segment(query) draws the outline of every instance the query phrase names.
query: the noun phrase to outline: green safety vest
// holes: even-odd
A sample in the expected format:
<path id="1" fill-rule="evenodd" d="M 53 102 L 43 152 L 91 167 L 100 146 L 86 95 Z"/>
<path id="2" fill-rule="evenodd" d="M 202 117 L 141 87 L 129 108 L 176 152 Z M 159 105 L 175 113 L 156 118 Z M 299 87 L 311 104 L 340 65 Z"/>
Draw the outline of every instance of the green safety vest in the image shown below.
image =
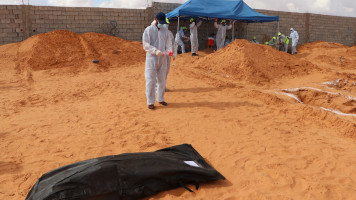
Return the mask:
<path id="1" fill-rule="evenodd" d="M 285 36 L 284 43 L 288 45 L 289 44 L 289 40 L 288 37 Z"/>

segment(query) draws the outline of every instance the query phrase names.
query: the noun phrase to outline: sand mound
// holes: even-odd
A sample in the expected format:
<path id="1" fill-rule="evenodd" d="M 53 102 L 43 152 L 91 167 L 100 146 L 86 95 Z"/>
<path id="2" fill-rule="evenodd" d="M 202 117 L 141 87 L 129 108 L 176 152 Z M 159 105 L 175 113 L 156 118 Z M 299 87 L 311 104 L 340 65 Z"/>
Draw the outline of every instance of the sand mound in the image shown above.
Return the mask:
<path id="1" fill-rule="evenodd" d="M 77 69 L 85 68 L 92 64 L 92 60 L 99 60 L 100 66 L 105 67 L 118 67 L 124 65 L 130 65 L 141 62 L 145 59 L 141 43 L 129 41 L 115 37 L 97 33 L 88 33 L 81 35 L 68 31 L 60 30 L 34 36 L 20 43 L 19 44 L 17 56 L 18 68 L 22 71 L 27 68 L 34 70 L 43 70 L 67 67 L 71 67 Z M 0 48 L 0 52 L 7 49 L 2 50 L 2 48 L 8 48 L 5 46 Z"/>
<path id="2" fill-rule="evenodd" d="M 335 66 L 342 68 L 353 68 L 356 64 L 356 57 L 355 59 L 356 48 L 346 46 L 342 44 L 318 41 L 319 42 L 308 43 L 303 45 L 298 48 L 298 53 L 301 54 L 300 56 L 313 63 L 322 67 L 335 68 Z"/>
<path id="3" fill-rule="evenodd" d="M 317 67 L 307 61 L 298 59 L 291 55 L 284 52 L 280 52 L 269 46 L 252 44 L 252 43 L 246 40 L 236 40 L 224 48 L 216 52 L 205 57 L 194 63 L 193 67 L 206 71 L 223 75 L 234 80 L 244 80 L 256 84 L 264 84 L 272 81 L 276 79 L 280 79 L 287 76 L 289 77 L 293 77 L 306 74 Z"/>
<path id="4" fill-rule="evenodd" d="M 342 48 L 349 48 L 348 46 L 338 43 L 327 42 L 321 41 L 315 41 L 317 42 L 307 43 L 302 45 L 298 47 L 298 51 L 311 50 L 317 49 L 320 48 L 325 49 Z"/>

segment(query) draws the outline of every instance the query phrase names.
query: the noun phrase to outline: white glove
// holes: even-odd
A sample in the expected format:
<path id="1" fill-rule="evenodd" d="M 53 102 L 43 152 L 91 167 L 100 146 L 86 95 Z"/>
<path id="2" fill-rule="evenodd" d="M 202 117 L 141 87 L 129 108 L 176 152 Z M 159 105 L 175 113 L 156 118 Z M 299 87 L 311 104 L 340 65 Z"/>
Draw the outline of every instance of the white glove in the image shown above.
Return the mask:
<path id="1" fill-rule="evenodd" d="M 156 50 L 155 54 L 158 56 L 162 56 L 163 54 L 164 53 L 159 50 Z"/>

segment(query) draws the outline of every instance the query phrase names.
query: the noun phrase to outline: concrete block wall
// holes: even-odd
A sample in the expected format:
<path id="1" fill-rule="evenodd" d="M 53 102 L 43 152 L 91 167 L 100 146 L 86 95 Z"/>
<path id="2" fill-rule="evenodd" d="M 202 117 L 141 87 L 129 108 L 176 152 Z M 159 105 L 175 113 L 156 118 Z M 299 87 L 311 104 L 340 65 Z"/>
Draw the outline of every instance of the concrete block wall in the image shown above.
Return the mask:
<path id="1" fill-rule="evenodd" d="M 0 45 L 9 43 L 22 41 L 30 36 L 55 30 L 69 30 L 77 33 L 94 32 L 109 34 L 112 28 L 113 28 L 109 21 L 113 20 L 117 22 L 117 27 L 120 31 L 119 37 L 129 40 L 141 41 L 143 32 L 146 27 L 151 24 L 157 12 L 161 11 L 167 13 L 173 10 L 181 4 L 161 3 L 154 2 L 151 7 L 144 9 L 125 9 L 103 8 L 71 7 L 28 6 L 26 5 L 0 5 Z M 298 13 L 274 11 L 262 10 L 256 10 L 267 15 L 276 15 L 280 16 L 279 27 L 277 22 L 261 23 L 253 23 L 249 24 L 236 22 L 234 28 L 235 38 L 251 40 L 254 35 L 261 43 L 267 41 L 279 31 L 289 36 L 291 26 L 298 31 L 300 37 L 299 44 L 321 40 L 331 42 L 336 42 L 351 46 L 356 43 L 356 18 L 320 15 L 307 13 Z M 199 29 L 199 35 L 200 49 L 206 48 L 207 38 L 211 33 L 217 33 L 212 22 L 204 22 Z M 175 34 L 177 31 L 177 22 L 172 21 L 169 29 Z M 180 26 L 189 26 L 189 21 L 181 21 Z M 232 36 L 232 30 L 228 30 L 227 36 L 229 40 Z"/>
<path id="2" fill-rule="evenodd" d="M 321 40 L 331 42 L 335 42 L 344 44 L 350 46 L 356 44 L 356 18 L 343 17 L 331 16 L 322 15 L 310 14 L 310 41 L 314 41 Z"/>
<path id="3" fill-rule="evenodd" d="M 22 24 L 24 23 L 23 17 L 24 17 L 23 11 L 21 6 L 13 5 L 0 5 L 0 45 L 3 44 L 17 42 L 22 41 L 22 40 L 24 36 Z"/>
<path id="4" fill-rule="evenodd" d="M 109 22 L 113 20 L 117 22 L 120 33 L 118 36 L 125 39 L 139 41 L 141 40 L 143 31 L 147 24 L 148 17 L 147 10 L 143 9 L 123 9 L 101 8 L 75 7 L 59 7 L 39 6 L 7 5 L 0 5 L 0 45 L 15 42 L 19 42 L 31 36 L 38 34 L 56 30 L 67 30 L 79 33 L 93 32 L 109 34 L 113 27 Z"/>
<path id="5" fill-rule="evenodd" d="M 109 34 L 113 27 L 109 22 L 113 20 L 117 22 L 117 27 L 120 32 L 119 37 L 129 40 L 141 40 L 143 30 L 146 25 L 146 11 L 142 9 L 122 9 L 100 8 L 89 8 L 85 7 L 81 8 L 77 7 L 74 8 L 70 7 L 57 7 L 37 6 L 32 8 L 31 22 L 32 24 L 32 35 L 57 30 L 67 30 L 79 33 L 93 32 Z"/>

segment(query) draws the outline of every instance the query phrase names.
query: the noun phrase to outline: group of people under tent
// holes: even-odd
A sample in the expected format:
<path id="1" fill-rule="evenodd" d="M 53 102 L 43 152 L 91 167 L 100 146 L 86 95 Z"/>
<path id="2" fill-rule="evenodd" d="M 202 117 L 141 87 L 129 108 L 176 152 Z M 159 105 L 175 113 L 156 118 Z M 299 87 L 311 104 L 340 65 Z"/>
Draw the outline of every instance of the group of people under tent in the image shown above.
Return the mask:
<path id="1" fill-rule="evenodd" d="M 171 57 L 174 61 L 177 55 L 179 45 L 182 53 L 185 53 L 185 48 L 184 41 L 191 41 L 191 50 L 192 56 L 198 56 L 197 52 L 199 47 L 198 36 L 198 29 L 201 25 L 202 21 L 198 22 L 195 18 L 190 18 L 190 23 L 189 27 L 190 31 L 190 37 L 188 38 L 185 34 L 188 29 L 187 27 L 180 27 L 180 29 L 174 37 L 172 32 L 169 29 L 169 21 L 163 12 L 159 12 L 151 24 L 144 31 L 142 39 L 143 44 L 143 48 L 146 52 L 145 70 L 146 90 L 146 94 L 148 109 L 155 109 L 156 95 L 157 97 L 157 102 L 163 106 L 167 106 L 168 104 L 165 100 L 165 92 L 169 90 L 166 87 L 167 78 L 171 62 Z M 232 21 L 227 25 L 225 20 L 221 20 L 219 24 L 217 19 L 215 19 L 214 26 L 218 30 L 215 39 L 212 44 L 208 39 L 208 46 L 212 46 L 215 42 L 218 50 L 225 46 L 226 31 L 232 28 Z M 282 45 L 284 51 L 288 50 L 289 39 L 292 39 L 292 54 L 296 54 L 296 47 L 299 37 L 297 32 L 292 27 L 289 38 L 279 32 L 279 42 L 276 42 L 277 37 L 273 37 L 272 40 L 267 44 L 274 45 Z M 258 43 L 255 36 L 252 42 Z"/>
<path id="2" fill-rule="evenodd" d="M 146 94 L 148 109 L 154 110 L 155 108 L 156 95 L 158 104 L 165 106 L 169 105 L 165 100 L 165 92 L 169 91 L 166 87 L 167 78 L 170 67 L 171 59 L 175 60 L 179 45 L 182 53 L 185 53 L 185 48 L 184 41 L 191 41 L 191 50 L 192 56 L 198 56 L 197 52 L 199 47 L 198 34 L 198 29 L 201 25 L 202 21 L 198 22 L 195 18 L 190 18 L 190 23 L 189 27 L 190 31 L 190 37 L 188 38 L 185 34 L 188 29 L 187 27 L 181 27 L 174 38 L 172 31 L 169 30 L 169 21 L 163 12 L 159 12 L 151 24 L 144 31 L 142 39 L 143 44 L 143 48 L 146 52 L 145 70 L 146 90 Z M 225 20 L 222 20 L 218 25 L 218 19 L 215 19 L 214 25 L 217 29 L 216 40 L 217 50 L 221 49 L 225 45 L 226 30 L 231 29 L 232 28 L 231 19 L 228 27 Z"/>
<path id="3" fill-rule="evenodd" d="M 277 36 L 273 36 L 271 40 L 264 43 L 264 44 L 269 45 L 273 47 L 282 51 L 288 52 L 289 44 L 291 41 L 291 54 L 297 54 L 297 52 L 296 47 L 299 39 L 299 35 L 297 31 L 296 31 L 292 28 L 290 28 L 290 32 L 291 32 L 289 37 L 279 32 L 278 35 L 278 39 L 277 41 Z M 259 44 L 255 35 L 251 41 L 252 43 Z"/>
<path id="4" fill-rule="evenodd" d="M 188 29 L 186 26 L 180 27 L 180 29 L 176 35 L 175 40 L 175 48 L 174 50 L 178 51 L 179 47 L 181 48 L 181 52 L 184 53 L 186 52 L 184 42 L 190 40 L 191 44 L 191 50 L 192 56 L 198 56 L 197 53 L 199 47 L 198 36 L 198 29 L 202 23 L 202 21 L 197 22 L 197 20 L 193 18 L 190 18 L 190 23 L 189 27 L 190 31 L 190 38 L 185 35 Z M 214 23 L 214 27 L 217 29 L 216 38 L 212 37 L 216 34 L 209 35 L 211 36 L 208 39 L 208 47 L 212 47 L 215 43 L 218 50 L 225 46 L 226 30 L 230 30 L 232 27 L 231 19 L 230 21 L 230 25 L 226 25 L 226 20 L 222 19 L 218 25 L 218 19 L 216 18 Z"/>

